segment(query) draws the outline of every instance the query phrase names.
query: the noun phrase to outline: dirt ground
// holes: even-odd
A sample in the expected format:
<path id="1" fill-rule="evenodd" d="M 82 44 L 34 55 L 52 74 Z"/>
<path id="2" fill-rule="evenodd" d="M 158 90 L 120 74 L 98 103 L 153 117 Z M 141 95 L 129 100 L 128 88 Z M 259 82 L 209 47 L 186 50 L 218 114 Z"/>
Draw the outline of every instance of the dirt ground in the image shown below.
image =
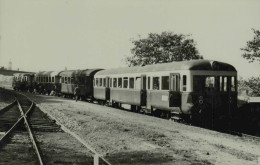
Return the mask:
<path id="1" fill-rule="evenodd" d="M 255 139 L 235 136 L 192 126 L 182 124 L 167 120 L 145 115 L 98 105 L 85 102 L 71 100 L 57 97 L 27 94 L 30 97 L 37 103 L 40 108 L 48 112 L 56 118 L 69 129 L 78 135 L 93 147 L 96 151 L 102 155 L 113 164 L 229 164 L 248 164 L 258 164 L 260 160 L 260 139 Z"/>
<path id="2" fill-rule="evenodd" d="M 15 100 L 12 94 L 12 93 L 9 92 L 1 88 L 0 89 L 0 109 L 4 108 L 5 107 L 9 104 L 13 102 Z"/>

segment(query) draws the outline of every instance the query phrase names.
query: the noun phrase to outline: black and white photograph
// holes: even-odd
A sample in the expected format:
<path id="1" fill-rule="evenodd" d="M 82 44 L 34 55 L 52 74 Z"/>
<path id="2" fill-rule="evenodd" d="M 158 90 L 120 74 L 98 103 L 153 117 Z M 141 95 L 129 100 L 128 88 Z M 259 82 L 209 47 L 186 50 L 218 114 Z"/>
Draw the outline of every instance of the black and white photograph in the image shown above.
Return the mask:
<path id="1" fill-rule="evenodd" d="M 0 165 L 260 165 L 260 0 L 254 0 L 94 0 L 0 0 Z"/>

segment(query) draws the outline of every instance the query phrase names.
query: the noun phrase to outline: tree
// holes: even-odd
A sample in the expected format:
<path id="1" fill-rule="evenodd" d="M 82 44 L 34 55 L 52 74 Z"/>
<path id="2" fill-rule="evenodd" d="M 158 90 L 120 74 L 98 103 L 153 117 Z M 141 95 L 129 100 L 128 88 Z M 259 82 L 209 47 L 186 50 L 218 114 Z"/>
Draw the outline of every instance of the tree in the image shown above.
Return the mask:
<path id="1" fill-rule="evenodd" d="M 137 40 L 133 40 L 132 43 L 134 44 L 134 48 L 131 49 L 132 56 L 126 57 L 126 63 L 130 66 L 135 66 L 152 64 L 159 63 L 165 63 L 175 61 L 179 61 L 195 59 L 203 59 L 203 57 L 199 55 L 198 51 L 195 46 L 194 40 L 192 39 L 188 39 L 189 35 L 177 34 L 175 34 L 171 32 L 163 32 L 160 34 L 152 33 L 148 34 L 148 38 L 141 38 Z"/>
<path id="2" fill-rule="evenodd" d="M 260 31 L 258 30 L 252 29 L 255 35 L 253 40 L 247 42 L 247 46 L 244 48 L 242 48 L 240 49 L 244 51 L 244 54 L 241 56 L 244 58 L 248 60 L 249 60 L 249 62 L 259 61 L 260 63 Z"/>
<path id="3" fill-rule="evenodd" d="M 252 77 L 248 79 L 249 80 L 244 83 L 252 90 L 251 95 L 252 96 L 260 96 L 260 77 Z"/>

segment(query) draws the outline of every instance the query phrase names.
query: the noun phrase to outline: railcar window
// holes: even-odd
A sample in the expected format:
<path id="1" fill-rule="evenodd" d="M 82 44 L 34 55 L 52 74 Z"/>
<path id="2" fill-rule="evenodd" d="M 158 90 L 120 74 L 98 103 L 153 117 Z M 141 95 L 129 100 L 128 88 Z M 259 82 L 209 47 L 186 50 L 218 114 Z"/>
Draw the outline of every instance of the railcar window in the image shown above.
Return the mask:
<path id="1" fill-rule="evenodd" d="M 71 84 L 71 79 L 72 78 L 68 77 L 68 84 Z"/>
<path id="2" fill-rule="evenodd" d="M 122 88 L 122 78 L 118 78 L 118 88 Z"/>
<path id="3" fill-rule="evenodd" d="M 150 91 L 150 77 L 148 77 L 148 88 Z"/>
<path id="4" fill-rule="evenodd" d="M 234 91 L 232 92 L 236 91 L 235 78 L 236 77 L 231 77 L 231 91 Z"/>
<path id="5" fill-rule="evenodd" d="M 67 84 L 67 77 L 65 77 L 65 84 Z"/>
<path id="6" fill-rule="evenodd" d="M 159 90 L 160 83 L 159 82 L 159 77 L 153 77 L 153 90 Z"/>
<path id="7" fill-rule="evenodd" d="M 54 77 L 52 77 L 52 82 L 54 82 Z"/>
<path id="8" fill-rule="evenodd" d="M 102 78 L 99 78 L 99 86 L 102 87 Z"/>
<path id="9" fill-rule="evenodd" d="M 141 89 L 141 77 L 136 77 L 135 85 L 135 89 Z"/>
<path id="10" fill-rule="evenodd" d="M 214 88 L 215 86 L 215 77 L 206 77 L 206 78 L 205 82 L 206 80 L 205 84 L 206 82 L 205 87 L 208 88 Z"/>
<path id="11" fill-rule="evenodd" d="M 117 78 L 113 78 L 113 87 L 116 88 L 117 86 Z"/>
<path id="12" fill-rule="evenodd" d="M 216 81 L 215 76 L 201 76 L 195 75 L 197 76 L 193 76 L 193 91 L 198 92 L 209 91 L 213 91 L 217 90 L 217 85 L 215 84 L 219 81 Z"/>
<path id="13" fill-rule="evenodd" d="M 224 81 L 223 87 L 223 91 L 225 91 L 226 93 L 227 89 L 227 77 L 224 77 L 223 83 Z"/>
<path id="14" fill-rule="evenodd" d="M 169 76 L 162 76 L 161 82 L 162 84 L 162 90 L 169 90 Z"/>
<path id="15" fill-rule="evenodd" d="M 96 86 L 98 87 L 99 86 L 98 82 L 98 78 L 96 78 Z"/>
<path id="16" fill-rule="evenodd" d="M 173 91 L 177 91 L 177 75 L 172 75 L 171 78 L 171 90 Z"/>
<path id="17" fill-rule="evenodd" d="M 103 87 L 106 87 L 106 78 L 103 78 Z"/>
<path id="18" fill-rule="evenodd" d="M 123 88 L 128 88 L 128 77 L 124 77 L 123 84 Z"/>
<path id="19" fill-rule="evenodd" d="M 108 87 L 109 89 L 110 83 L 110 79 L 108 78 L 106 78 L 107 83 L 106 87 Z"/>
<path id="20" fill-rule="evenodd" d="M 132 78 L 129 78 L 129 88 L 134 88 L 134 78 L 130 77 Z"/>
<path id="21" fill-rule="evenodd" d="M 110 78 L 110 84 L 109 84 L 111 88 L 112 86 L 112 78 Z"/>
<path id="22" fill-rule="evenodd" d="M 187 76 L 185 75 L 183 75 L 183 91 L 186 91 L 187 89 Z"/>
<path id="23" fill-rule="evenodd" d="M 49 77 L 49 82 L 52 82 L 51 77 Z"/>
<path id="24" fill-rule="evenodd" d="M 74 84 L 75 82 L 75 78 L 73 77 L 71 77 L 71 84 Z"/>

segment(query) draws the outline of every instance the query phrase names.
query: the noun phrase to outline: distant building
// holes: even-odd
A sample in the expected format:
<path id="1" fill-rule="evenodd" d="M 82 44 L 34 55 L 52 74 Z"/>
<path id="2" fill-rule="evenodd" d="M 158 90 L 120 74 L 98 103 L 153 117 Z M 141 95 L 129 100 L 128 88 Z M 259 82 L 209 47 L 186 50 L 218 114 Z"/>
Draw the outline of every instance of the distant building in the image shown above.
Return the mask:
<path id="1" fill-rule="evenodd" d="M 12 70 L 12 63 L 13 62 L 9 61 L 8 68 L 8 70 Z"/>

